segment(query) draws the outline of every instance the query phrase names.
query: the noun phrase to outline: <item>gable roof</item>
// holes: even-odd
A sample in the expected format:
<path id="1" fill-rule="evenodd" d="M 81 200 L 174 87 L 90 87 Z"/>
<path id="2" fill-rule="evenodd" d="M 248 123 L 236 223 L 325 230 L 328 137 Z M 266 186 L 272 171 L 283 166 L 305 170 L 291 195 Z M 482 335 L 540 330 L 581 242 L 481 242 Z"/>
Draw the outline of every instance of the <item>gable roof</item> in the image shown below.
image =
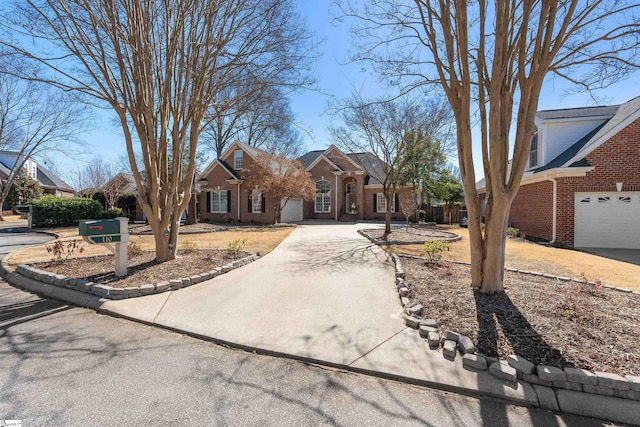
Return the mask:
<path id="1" fill-rule="evenodd" d="M 356 162 L 348 155 L 334 145 L 332 144 L 325 150 L 324 155 L 328 155 L 329 152 L 334 150 L 336 151 L 357 169 L 361 169 L 362 167 L 361 165 Z"/>
<path id="2" fill-rule="evenodd" d="M 1 162 L 0 163 L 0 172 L 8 176 L 12 170 L 9 168 Z"/>
<path id="3" fill-rule="evenodd" d="M 359 164 L 362 169 L 366 171 L 370 178 L 366 180 L 365 185 L 380 185 L 383 183 L 378 180 L 386 175 L 382 164 L 375 154 L 368 152 L 361 153 L 349 153 L 348 156 L 353 161 Z"/>
<path id="4" fill-rule="evenodd" d="M 599 106 L 575 108 L 564 109 L 546 110 L 540 111 L 536 113 L 536 116 L 542 119 L 547 120 L 571 118 L 582 118 L 606 116 L 611 116 L 615 115 L 620 105 L 614 105 L 612 106 Z"/>
<path id="5" fill-rule="evenodd" d="M 326 162 L 332 167 L 334 171 L 338 171 L 341 172 L 345 170 L 342 168 L 322 153 L 320 155 L 316 157 L 314 161 L 305 168 L 307 171 L 311 169 L 318 163 L 323 160 Z"/>
<path id="6" fill-rule="evenodd" d="M 326 150 L 314 150 L 316 151 L 312 151 L 308 152 L 302 156 L 300 156 L 297 160 L 301 162 L 304 168 L 307 169 L 319 156 L 323 154 Z"/>
<path id="7" fill-rule="evenodd" d="M 218 157 L 211 162 L 199 176 L 197 180 L 206 180 L 206 176 L 209 175 L 214 168 L 219 165 L 223 167 L 232 177 L 234 179 L 242 179 L 237 174 L 233 168 L 221 159 L 226 157 L 233 149 L 240 149 L 245 152 L 254 160 L 258 157 L 260 153 L 264 153 L 264 151 L 258 149 L 250 146 L 239 141 L 235 141 Z"/>
<path id="8" fill-rule="evenodd" d="M 570 161 L 576 154 L 582 148 L 610 121 L 606 121 L 590 132 L 552 160 L 543 166 L 532 170 L 533 173 L 537 173 L 552 169 L 561 167 Z M 578 165 L 582 167 L 591 165 L 584 158 L 582 162 L 574 162 L 568 166 L 571 167 L 575 167 Z"/>
<path id="9" fill-rule="evenodd" d="M 43 187 L 52 187 L 57 189 L 66 191 L 74 193 L 75 191 L 71 186 L 64 181 L 53 173 L 39 164 L 38 163 L 36 168 L 37 172 L 37 178 Z"/>

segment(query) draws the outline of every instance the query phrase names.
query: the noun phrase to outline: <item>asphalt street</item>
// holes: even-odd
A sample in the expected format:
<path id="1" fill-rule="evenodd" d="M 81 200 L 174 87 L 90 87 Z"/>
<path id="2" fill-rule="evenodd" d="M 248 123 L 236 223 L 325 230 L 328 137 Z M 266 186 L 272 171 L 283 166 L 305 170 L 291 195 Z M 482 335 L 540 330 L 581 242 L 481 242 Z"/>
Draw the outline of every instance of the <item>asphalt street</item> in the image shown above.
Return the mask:
<path id="1" fill-rule="evenodd" d="M 237 351 L 160 329 L 103 315 L 18 290 L 0 281 L 0 420 L 21 420 L 23 426 L 156 425 L 268 426 L 347 425 L 401 426 L 407 425 L 446 426 L 596 426 L 604 424 L 595 420 L 509 405 L 499 401 L 461 396 L 370 377 L 307 365 L 299 362 Z M 20 235 L 16 240 L 0 240 L 0 245 L 10 241 L 15 246 L 22 246 L 37 236 Z"/>

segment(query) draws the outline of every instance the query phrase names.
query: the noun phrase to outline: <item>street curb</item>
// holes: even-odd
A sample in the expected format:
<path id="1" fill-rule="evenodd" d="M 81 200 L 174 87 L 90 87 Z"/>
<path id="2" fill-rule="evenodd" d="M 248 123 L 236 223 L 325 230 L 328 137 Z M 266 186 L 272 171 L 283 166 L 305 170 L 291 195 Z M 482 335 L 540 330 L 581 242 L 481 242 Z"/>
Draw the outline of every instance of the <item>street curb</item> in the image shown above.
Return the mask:
<path id="1" fill-rule="evenodd" d="M 448 384 L 417 379 L 400 375 L 371 370 L 283 352 L 276 351 L 228 341 L 173 327 L 139 319 L 102 307 L 104 303 L 111 302 L 112 300 L 75 290 L 46 284 L 36 280 L 23 276 L 16 272 L 7 269 L 5 258 L 0 263 L 0 273 L 5 280 L 14 286 L 27 291 L 73 304 L 77 306 L 90 309 L 100 314 L 123 319 L 181 334 L 204 341 L 229 348 L 257 354 L 293 360 L 307 364 L 330 368 L 414 385 L 478 398 L 487 397 L 493 398 L 519 406 L 530 407 L 537 407 L 528 401 L 504 396 L 499 394 L 489 393 L 462 387 L 452 386 Z"/>
<path id="2" fill-rule="evenodd" d="M 173 327 L 139 319 L 102 307 L 103 304 L 112 300 L 74 290 L 46 284 L 36 280 L 23 276 L 16 272 L 8 270 L 5 256 L 0 263 L 0 274 L 6 281 L 19 288 L 41 295 L 93 310 L 97 313 L 127 320 L 181 334 L 203 341 L 233 349 L 261 355 L 293 360 L 306 364 L 329 368 L 423 387 L 478 398 L 488 397 L 519 406 L 528 407 L 540 407 L 528 401 L 509 397 L 499 394 L 451 385 L 444 383 L 418 379 L 405 376 L 356 367 L 298 355 L 286 353 L 228 341 Z M 602 417 L 602 413 L 596 414 L 588 413 L 588 408 L 584 408 L 581 399 L 585 393 L 565 394 L 567 402 L 563 401 L 560 406 L 564 413 L 595 417 Z M 606 420 L 630 423 L 629 419 L 617 419 L 614 415 L 611 419 L 601 418 Z M 619 399 L 609 398 L 609 408 Z M 598 395 L 589 395 L 597 399 Z"/>

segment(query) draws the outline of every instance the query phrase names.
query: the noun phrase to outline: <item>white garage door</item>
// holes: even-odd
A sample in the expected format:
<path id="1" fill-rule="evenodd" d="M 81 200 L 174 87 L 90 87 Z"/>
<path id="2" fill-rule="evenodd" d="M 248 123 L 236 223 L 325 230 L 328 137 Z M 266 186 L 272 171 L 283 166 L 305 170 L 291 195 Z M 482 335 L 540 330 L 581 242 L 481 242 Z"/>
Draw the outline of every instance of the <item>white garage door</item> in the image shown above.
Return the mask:
<path id="1" fill-rule="evenodd" d="M 288 200 L 285 205 L 281 212 L 281 221 L 286 223 L 291 222 L 303 221 L 303 199 L 293 198 Z"/>
<path id="2" fill-rule="evenodd" d="M 582 247 L 615 248 L 640 249 L 640 192 L 608 192 L 604 193 L 575 193 L 575 214 L 574 247 Z"/>

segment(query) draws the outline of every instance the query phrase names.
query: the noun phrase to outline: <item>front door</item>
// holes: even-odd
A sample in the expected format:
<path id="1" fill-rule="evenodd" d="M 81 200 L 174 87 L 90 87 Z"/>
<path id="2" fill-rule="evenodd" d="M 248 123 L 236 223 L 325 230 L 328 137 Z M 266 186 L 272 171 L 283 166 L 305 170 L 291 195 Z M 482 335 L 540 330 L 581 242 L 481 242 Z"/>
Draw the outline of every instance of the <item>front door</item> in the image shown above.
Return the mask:
<path id="1" fill-rule="evenodd" d="M 357 201 L 356 182 L 351 182 L 347 184 L 345 190 L 345 213 L 351 213 L 357 209 Z"/>

